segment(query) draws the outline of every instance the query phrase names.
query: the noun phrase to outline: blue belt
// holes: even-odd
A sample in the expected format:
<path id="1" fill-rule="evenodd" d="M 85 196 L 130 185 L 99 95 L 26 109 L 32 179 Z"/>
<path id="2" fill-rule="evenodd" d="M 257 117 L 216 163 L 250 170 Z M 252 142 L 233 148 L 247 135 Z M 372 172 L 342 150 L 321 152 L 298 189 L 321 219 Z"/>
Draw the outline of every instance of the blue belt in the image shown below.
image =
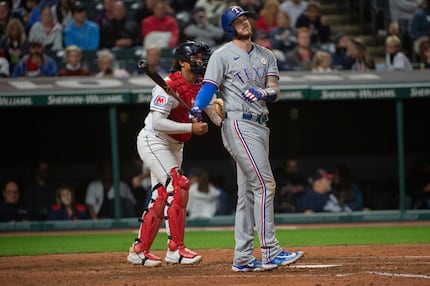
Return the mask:
<path id="1" fill-rule="evenodd" d="M 261 124 L 265 124 L 269 119 L 268 115 L 256 115 L 247 113 L 237 112 L 226 112 L 225 114 L 225 118 L 236 119 L 243 119 L 253 121 Z"/>

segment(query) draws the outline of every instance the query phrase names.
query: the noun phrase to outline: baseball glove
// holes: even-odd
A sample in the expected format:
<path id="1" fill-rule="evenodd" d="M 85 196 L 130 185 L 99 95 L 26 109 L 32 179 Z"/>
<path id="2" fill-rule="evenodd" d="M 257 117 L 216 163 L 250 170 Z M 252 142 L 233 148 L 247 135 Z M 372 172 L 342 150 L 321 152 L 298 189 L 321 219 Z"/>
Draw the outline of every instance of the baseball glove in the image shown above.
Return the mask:
<path id="1" fill-rule="evenodd" d="M 224 112 L 224 104 L 223 99 L 219 98 L 216 98 L 213 103 L 213 107 L 220 118 L 221 117 L 223 120 L 225 115 Z"/>

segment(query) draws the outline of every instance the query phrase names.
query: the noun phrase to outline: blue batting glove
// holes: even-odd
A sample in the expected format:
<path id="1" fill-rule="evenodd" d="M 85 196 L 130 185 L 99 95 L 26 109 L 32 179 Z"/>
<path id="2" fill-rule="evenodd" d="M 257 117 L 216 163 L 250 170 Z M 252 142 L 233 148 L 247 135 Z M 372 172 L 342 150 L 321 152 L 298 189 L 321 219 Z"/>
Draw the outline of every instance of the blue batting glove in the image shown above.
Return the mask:
<path id="1" fill-rule="evenodd" d="M 266 92 L 264 89 L 259 88 L 255 89 L 256 88 L 251 88 L 242 93 L 242 95 L 246 101 L 251 102 L 251 103 L 261 99 L 268 94 Z"/>
<path id="2" fill-rule="evenodd" d="M 194 118 L 197 122 L 201 122 L 202 120 L 202 112 L 199 107 L 196 106 L 196 107 L 191 108 L 191 111 L 189 113 L 189 119 L 193 120 Z"/>

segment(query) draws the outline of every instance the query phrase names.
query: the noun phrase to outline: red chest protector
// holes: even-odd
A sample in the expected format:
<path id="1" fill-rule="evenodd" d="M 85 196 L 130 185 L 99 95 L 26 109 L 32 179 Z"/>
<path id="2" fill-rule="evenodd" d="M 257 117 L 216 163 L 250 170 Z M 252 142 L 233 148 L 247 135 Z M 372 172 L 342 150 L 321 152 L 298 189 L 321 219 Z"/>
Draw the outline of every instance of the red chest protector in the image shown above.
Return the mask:
<path id="1" fill-rule="evenodd" d="M 175 72 L 170 74 L 166 80 L 166 82 L 172 90 L 174 90 L 178 95 L 188 106 L 192 107 L 197 94 L 203 83 L 196 84 L 188 83 L 183 77 L 180 72 Z M 178 106 L 170 111 L 168 118 L 177 122 L 186 123 L 190 122 L 188 115 L 188 111 L 179 103 Z M 191 137 L 193 133 L 184 133 L 180 134 L 169 134 L 169 136 L 180 142 L 184 142 L 188 141 Z"/>

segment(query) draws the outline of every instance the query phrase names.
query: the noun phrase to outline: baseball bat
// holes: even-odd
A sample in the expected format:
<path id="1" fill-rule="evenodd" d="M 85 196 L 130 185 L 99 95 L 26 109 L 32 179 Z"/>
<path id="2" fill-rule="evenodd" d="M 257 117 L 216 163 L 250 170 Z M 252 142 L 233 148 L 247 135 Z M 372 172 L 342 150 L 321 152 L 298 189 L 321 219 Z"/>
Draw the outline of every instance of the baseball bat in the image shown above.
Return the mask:
<path id="1" fill-rule="evenodd" d="M 160 75 L 160 74 L 153 69 L 145 60 L 140 60 L 138 64 L 139 69 L 140 68 L 158 85 L 168 94 L 175 98 L 187 111 L 193 115 L 194 115 L 194 113 L 190 107 L 178 96 L 174 90 L 170 88 L 168 84 L 165 81 Z"/>

